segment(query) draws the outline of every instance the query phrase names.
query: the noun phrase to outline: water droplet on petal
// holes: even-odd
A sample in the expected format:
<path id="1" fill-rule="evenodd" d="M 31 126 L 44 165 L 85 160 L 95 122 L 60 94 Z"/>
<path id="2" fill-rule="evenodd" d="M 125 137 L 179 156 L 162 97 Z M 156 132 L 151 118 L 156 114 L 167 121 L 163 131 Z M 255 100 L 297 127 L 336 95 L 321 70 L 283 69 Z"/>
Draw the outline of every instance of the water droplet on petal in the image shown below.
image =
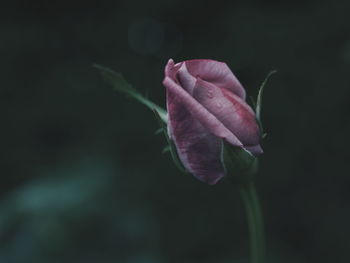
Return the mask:
<path id="1" fill-rule="evenodd" d="M 207 94 L 208 98 L 213 98 L 214 96 L 213 92 L 211 91 L 207 91 Z"/>

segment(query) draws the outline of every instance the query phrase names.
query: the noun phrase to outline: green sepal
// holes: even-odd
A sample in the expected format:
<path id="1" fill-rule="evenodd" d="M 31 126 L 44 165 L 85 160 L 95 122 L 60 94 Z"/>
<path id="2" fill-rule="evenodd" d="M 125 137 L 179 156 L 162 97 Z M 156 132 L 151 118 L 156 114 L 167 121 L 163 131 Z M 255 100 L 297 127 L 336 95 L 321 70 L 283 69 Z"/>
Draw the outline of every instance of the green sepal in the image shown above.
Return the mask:
<path id="1" fill-rule="evenodd" d="M 263 127 L 261 119 L 262 98 L 262 95 L 265 87 L 267 83 L 267 82 L 271 76 L 277 72 L 276 70 L 272 70 L 274 71 L 270 71 L 263 82 L 262 83 L 259 89 L 258 96 L 257 95 L 256 110 L 256 118 L 260 128 L 262 134 L 264 134 L 263 129 Z"/>
<path id="2" fill-rule="evenodd" d="M 167 130 L 167 128 L 165 124 L 162 120 L 158 112 L 156 111 L 154 111 L 156 118 L 162 129 L 168 143 L 168 145 L 163 149 L 163 153 L 170 151 L 170 153 L 174 163 L 179 170 L 184 173 L 188 173 L 186 169 L 179 158 L 175 145 L 173 141 L 169 136 Z"/>
<path id="3" fill-rule="evenodd" d="M 96 64 L 94 64 L 93 67 L 97 68 L 100 72 L 103 78 L 114 87 L 115 90 L 124 94 L 125 95 L 129 96 L 146 106 L 153 111 L 156 111 L 164 123 L 167 123 L 167 114 L 166 110 L 159 106 L 154 103 L 141 94 L 130 85 L 124 78 L 121 73 L 114 72 L 114 71 L 106 67 Z"/>
<path id="4" fill-rule="evenodd" d="M 155 135 L 159 135 L 159 134 L 163 133 L 163 128 L 160 128 L 155 131 Z"/>
<path id="5" fill-rule="evenodd" d="M 171 149 L 170 145 L 168 145 L 164 147 L 162 151 L 162 153 L 167 153 L 171 151 Z"/>
<path id="6" fill-rule="evenodd" d="M 258 166 L 258 159 L 245 149 L 241 147 L 234 146 L 230 144 L 224 140 L 222 140 L 222 156 L 221 156 L 227 179 L 235 183 L 241 184 L 245 184 L 251 181 L 254 177 L 257 172 Z"/>

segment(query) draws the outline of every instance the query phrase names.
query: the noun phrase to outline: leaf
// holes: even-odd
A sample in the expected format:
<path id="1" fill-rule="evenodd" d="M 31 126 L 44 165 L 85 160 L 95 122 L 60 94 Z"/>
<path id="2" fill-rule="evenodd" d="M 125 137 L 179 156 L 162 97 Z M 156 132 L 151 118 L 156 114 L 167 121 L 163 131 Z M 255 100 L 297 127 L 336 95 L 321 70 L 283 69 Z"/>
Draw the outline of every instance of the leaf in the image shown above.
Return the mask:
<path id="1" fill-rule="evenodd" d="M 221 158 L 228 178 L 236 183 L 245 183 L 249 182 L 253 178 L 257 171 L 258 159 L 245 149 L 241 147 L 234 146 L 230 144 L 224 140 L 222 140 L 223 145 L 222 150 L 222 154 Z"/>
<path id="2" fill-rule="evenodd" d="M 167 147 L 163 149 L 163 153 L 167 151 L 170 151 L 173 161 L 179 170 L 184 173 L 188 173 L 186 169 L 183 165 L 177 154 L 176 147 L 174 143 L 171 139 L 168 134 L 167 129 L 158 112 L 156 111 L 154 111 L 156 118 L 158 121 L 160 125 L 163 130 L 165 136 L 168 143 L 168 145 Z"/>
<path id="3" fill-rule="evenodd" d="M 262 95 L 267 82 L 271 76 L 277 72 L 276 70 L 272 70 L 274 71 L 270 71 L 263 82 L 262 83 L 259 90 L 257 98 L 256 107 L 256 116 L 258 120 L 260 123 L 261 125 L 261 115 L 262 99 Z"/>
<path id="4" fill-rule="evenodd" d="M 93 67 L 97 68 L 100 72 L 103 78 L 114 87 L 115 90 L 133 98 L 134 99 L 146 106 L 153 111 L 156 111 L 159 115 L 159 116 L 164 123 L 167 123 L 167 114 L 166 110 L 159 106 L 154 103 L 141 94 L 130 85 L 124 78 L 121 73 L 114 72 L 114 71 L 106 67 L 96 64 L 94 64 Z"/>

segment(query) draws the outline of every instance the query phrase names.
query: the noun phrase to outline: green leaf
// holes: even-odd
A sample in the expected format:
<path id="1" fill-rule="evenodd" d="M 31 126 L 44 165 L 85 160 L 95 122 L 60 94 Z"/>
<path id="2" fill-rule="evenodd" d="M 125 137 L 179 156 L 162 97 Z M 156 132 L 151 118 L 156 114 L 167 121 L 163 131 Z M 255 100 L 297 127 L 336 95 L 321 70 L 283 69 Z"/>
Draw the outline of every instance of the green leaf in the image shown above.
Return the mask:
<path id="1" fill-rule="evenodd" d="M 277 72 L 276 70 L 272 70 L 274 71 L 270 71 L 263 82 L 262 83 L 259 90 L 257 98 L 256 109 L 256 117 L 260 124 L 260 125 L 262 129 L 261 120 L 261 115 L 262 99 L 262 95 L 267 82 L 271 76 Z"/>
<path id="2" fill-rule="evenodd" d="M 241 147 L 234 146 L 230 144 L 224 140 L 222 140 L 223 145 L 222 150 L 222 156 L 221 156 L 227 176 L 230 180 L 236 183 L 246 183 L 253 179 L 257 171 L 258 163 L 258 159 L 245 149 Z"/>
<path id="3" fill-rule="evenodd" d="M 97 68 L 100 72 L 103 78 L 114 87 L 115 90 L 133 98 L 134 99 L 143 104 L 153 111 L 156 111 L 161 119 L 164 123 L 167 123 L 167 114 L 166 110 L 159 106 L 154 103 L 141 94 L 130 85 L 124 78 L 121 73 L 114 72 L 114 71 L 106 67 L 96 64 L 94 64 L 93 67 Z"/>
<path id="4" fill-rule="evenodd" d="M 168 134 L 166 125 L 165 124 L 161 119 L 161 118 L 158 112 L 156 111 L 154 111 L 156 118 L 158 121 L 160 125 L 163 130 L 165 136 L 168 143 L 168 145 L 167 147 L 163 149 L 163 153 L 167 151 L 170 151 L 173 161 L 179 170 L 184 173 L 188 173 L 186 169 L 183 165 L 181 161 L 178 156 L 174 142 L 171 139 Z"/>

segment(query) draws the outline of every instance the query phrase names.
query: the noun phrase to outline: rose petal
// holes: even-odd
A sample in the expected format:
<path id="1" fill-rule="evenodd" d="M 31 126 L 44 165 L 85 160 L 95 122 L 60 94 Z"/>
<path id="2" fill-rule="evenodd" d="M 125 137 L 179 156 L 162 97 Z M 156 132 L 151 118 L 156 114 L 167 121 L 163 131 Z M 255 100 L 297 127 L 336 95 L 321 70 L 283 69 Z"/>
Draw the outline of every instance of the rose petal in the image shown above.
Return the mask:
<path id="1" fill-rule="evenodd" d="M 175 96 L 182 102 L 182 106 L 186 108 L 191 115 L 192 115 L 194 119 L 198 120 L 208 131 L 220 138 L 226 139 L 230 144 L 237 146 L 243 146 L 239 139 L 228 129 L 213 115 L 181 87 L 171 79 L 169 77 L 165 77 L 163 84 L 169 90 L 173 96 Z M 168 109 L 168 113 L 169 117 L 174 114 L 176 114 L 175 109 Z"/>
<path id="2" fill-rule="evenodd" d="M 193 76 L 197 78 L 198 76 L 204 80 L 214 84 L 218 87 L 230 90 L 235 94 L 244 100 L 246 95 L 245 90 L 229 68 L 226 63 L 220 62 L 214 60 L 202 59 L 196 59 L 192 60 L 189 60 L 185 62 L 189 73 Z"/>
<path id="3" fill-rule="evenodd" d="M 178 63 L 175 65 L 173 60 L 171 59 L 169 59 L 167 64 L 165 68 L 165 76 L 169 77 L 175 81 L 176 79 L 176 75 L 181 66 L 182 66 L 183 62 L 179 63 Z"/>
<path id="4" fill-rule="evenodd" d="M 255 156 L 257 156 L 263 154 L 263 151 L 259 143 L 258 145 L 252 146 L 244 146 L 245 149 Z"/>
<path id="5" fill-rule="evenodd" d="M 193 90 L 196 82 L 196 78 L 191 75 L 188 71 L 186 65 L 186 63 L 183 63 L 179 69 L 178 72 L 177 76 L 179 80 L 181 85 L 188 93 L 192 95 L 193 94 Z"/>
<path id="6" fill-rule="evenodd" d="M 175 144 L 180 159 L 187 170 L 200 180 L 209 184 L 214 184 L 225 175 L 223 166 L 220 159 L 221 145 L 220 139 L 213 135 L 196 120 L 192 116 L 183 104 L 180 97 L 171 89 L 167 89 L 167 108 L 169 113 L 168 131 L 169 129 L 171 137 Z"/>
<path id="7" fill-rule="evenodd" d="M 212 114 L 227 128 L 244 144 L 242 145 L 253 146 L 259 144 L 260 137 L 260 133 L 254 113 L 248 104 L 229 90 L 218 87 L 215 85 L 199 78 L 198 77 L 193 93 L 193 97 Z"/>

